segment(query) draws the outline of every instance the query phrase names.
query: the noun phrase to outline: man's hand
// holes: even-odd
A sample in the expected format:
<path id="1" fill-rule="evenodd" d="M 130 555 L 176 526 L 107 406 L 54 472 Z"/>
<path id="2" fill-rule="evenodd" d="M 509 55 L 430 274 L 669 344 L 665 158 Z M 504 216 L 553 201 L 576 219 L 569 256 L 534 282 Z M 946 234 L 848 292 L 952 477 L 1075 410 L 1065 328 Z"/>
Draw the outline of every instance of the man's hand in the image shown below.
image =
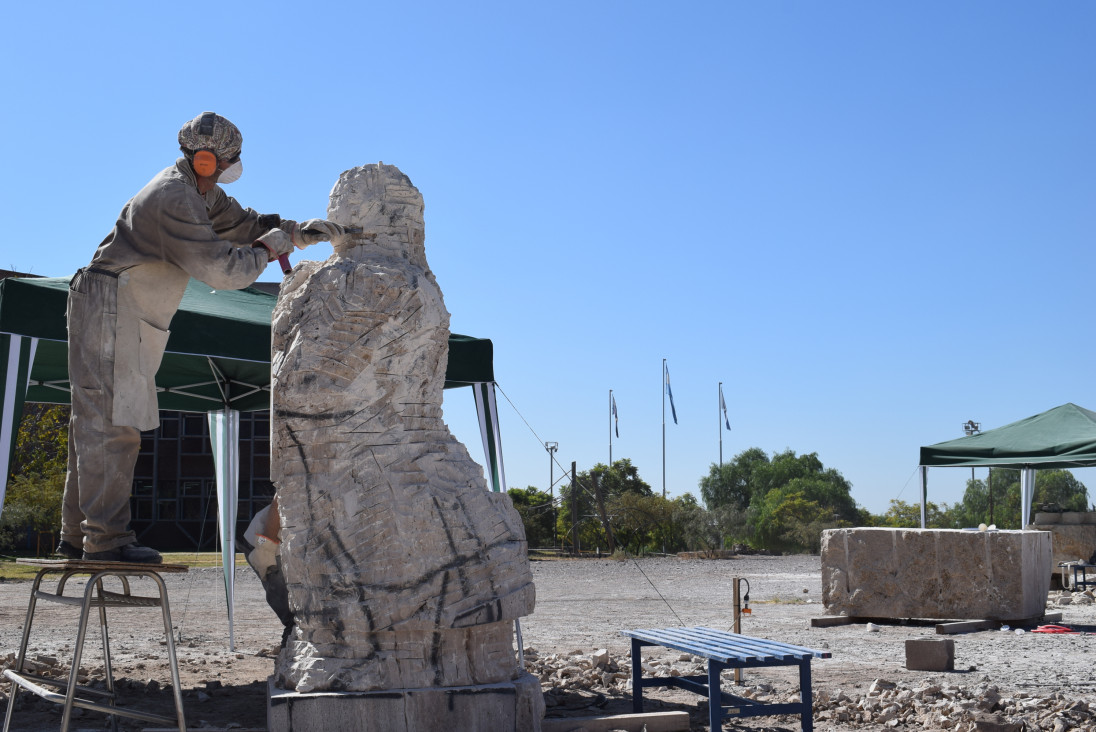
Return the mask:
<path id="1" fill-rule="evenodd" d="M 294 247 L 293 241 L 289 234 L 277 228 L 273 228 L 254 242 L 253 247 L 265 247 L 269 252 L 268 262 L 272 262 L 280 256 L 287 255 L 293 251 Z"/>
<path id="2" fill-rule="evenodd" d="M 294 237 L 294 244 L 300 249 L 325 241 L 332 241 L 344 237 L 347 232 L 343 226 L 321 219 L 311 219 L 299 224 Z"/>

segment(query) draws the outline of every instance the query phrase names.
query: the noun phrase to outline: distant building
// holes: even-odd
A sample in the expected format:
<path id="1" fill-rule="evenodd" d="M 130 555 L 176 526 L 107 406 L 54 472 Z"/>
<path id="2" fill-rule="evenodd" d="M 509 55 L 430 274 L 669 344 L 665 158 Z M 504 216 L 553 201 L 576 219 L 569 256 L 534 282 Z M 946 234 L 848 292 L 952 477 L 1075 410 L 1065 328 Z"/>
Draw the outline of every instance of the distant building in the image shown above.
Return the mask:
<path id="1" fill-rule="evenodd" d="M 203 413 L 161 412 L 161 425 L 156 430 L 142 433 L 141 449 L 136 463 L 132 509 L 132 526 L 141 542 L 162 550 L 213 550 L 217 545 L 217 492 L 207 416 Z M 238 495 L 237 530 L 242 531 L 254 514 L 270 503 L 275 489 L 269 478 L 270 451 L 269 444 L 269 411 L 241 412 L 239 450 L 240 469 Z"/>

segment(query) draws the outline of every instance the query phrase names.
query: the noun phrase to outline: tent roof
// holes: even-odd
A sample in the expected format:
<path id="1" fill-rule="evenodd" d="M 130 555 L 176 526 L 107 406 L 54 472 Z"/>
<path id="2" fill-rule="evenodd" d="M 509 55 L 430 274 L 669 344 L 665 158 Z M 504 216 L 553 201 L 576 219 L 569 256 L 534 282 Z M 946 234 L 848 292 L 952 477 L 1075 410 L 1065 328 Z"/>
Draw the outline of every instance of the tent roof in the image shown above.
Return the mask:
<path id="1" fill-rule="evenodd" d="M 920 448 L 920 464 L 926 466 L 985 467 L 1036 467 L 1046 469 L 1062 469 L 1096 466 L 1096 412 L 1068 403 L 1047 411 L 992 430 Z"/>
<path id="2" fill-rule="evenodd" d="M 226 401 L 233 408 L 247 411 L 269 408 L 271 321 L 277 297 L 253 288 L 233 291 L 215 290 L 192 278 L 170 326 L 171 333 L 157 379 L 160 409 L 200 412 L 218 408 Z M 11 278 L 0 280 L 0 332 L 40 338 L 26 401 L 68 403 L 66 306 L 69 277 L 57 278 Z M 452 334 L 449 340 L 449 359 L 446 371 L 446 388 L 493 381 L 493 347 L 490 340 Z"/>

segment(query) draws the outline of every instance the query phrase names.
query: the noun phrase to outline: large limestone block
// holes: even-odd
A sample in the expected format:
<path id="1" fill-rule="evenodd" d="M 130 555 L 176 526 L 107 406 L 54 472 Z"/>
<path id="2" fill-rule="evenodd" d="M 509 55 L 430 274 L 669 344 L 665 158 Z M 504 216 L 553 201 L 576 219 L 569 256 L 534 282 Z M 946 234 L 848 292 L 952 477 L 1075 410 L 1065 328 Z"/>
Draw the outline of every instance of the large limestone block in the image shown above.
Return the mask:
<path id="1" fill-rule="evenodd" d="M 821 559 L 824 607 L 828 613 L 858 617 L 1015 620 L 1042 616 L 1052 571 L 1050 533 L 1032 531 L 986 531 L 855 528 L 823 531 Z"/>
<path id="2" fill-rule="evenodd" d="M 443 423 L 441 405 L 448 354 L 449 314 L 425 256 L 422 196 L 406 176 L 393 166 L 370 165 L 344 172 L 332 192 L 328 218 L 338 223 L 363 227 L 363 238 L 334 242 L 334 254 L 325 262 L 304 262 L 284 282 L 273 320 L 271 478 L 277 484 L 282 531 L 281 559 L 297 627 L 278 660 L 277 676 L 282 687 L 304 692 L 462 686 L 508 682 L 522 673 L 513 644 L 513 620 L 533 611 L 534 591 L 522 523 L 507 495 L 489 492 L 482 469 Z"/>
<path id="3" fill-rule="evenodd" d="M 1062 517 L 1084 517 L 1084 521 L 1071 521 L 1067 523 L 1040 523 L 1027 527 L 1032 530 L 1051 532 L 1053 548 L 1053 564 L 1056 568 L 1060 562 L 1075 562 L 1081 560 L 1087 561 L 1096 551 L 1096 525 L 1087 520 L 1091 513 L 1077 513 L 1073 514 L 1041 514 L 1041 516 Z"/>

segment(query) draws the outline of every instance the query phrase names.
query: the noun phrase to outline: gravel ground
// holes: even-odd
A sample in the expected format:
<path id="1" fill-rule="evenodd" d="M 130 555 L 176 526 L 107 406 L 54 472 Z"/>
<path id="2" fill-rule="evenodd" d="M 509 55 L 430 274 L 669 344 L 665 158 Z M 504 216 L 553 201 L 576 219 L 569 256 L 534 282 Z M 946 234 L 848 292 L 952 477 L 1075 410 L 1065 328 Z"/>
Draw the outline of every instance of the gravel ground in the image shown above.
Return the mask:
<path id="1" fill-rule="evenodd" d="M 937 637 L 932 624 L 886 623 L 873 632 L 862 624 L 811 629 L 810 619 L 823 614 L 818 556 L 746 556 L 727 560 L 686 560 L 666 558 L 619 561 L 606 559 L 533 561 L 533 573 L 537 588 L 537 612 L 521 621 L 524 644 L 535 673 L 544 670 L 545 659 L 587 655 L 604 648 L 617 666 L 627 671 L 629 646 L 620 629 L 697 625 L 731 629 L 733 577 L 749 580 L 751 614 L 743 617 L 742 633 L 831 651 L 833 658 L 812 662 L 816 700 L 866 697 L 876 679 L 895 684 L 900 689 L 915 689 L 927 684 L 978 691 L 994 684 L 1001 696 L 1048 697 L 1059 691 L 1096 707 L 1096 685 L 1091 636 L 983 631 L 956 635 L 956 671 L 944 674 L 905 670 L 905 639 Z M 265 729 L 265 685 L 280 636 L 280 624 L 266 605 L 259 585 L 250 569 L 237 570 L 234 615 L 234 650 L 230 650 L 223 581 L 218 569 L 198 569 L 184 575 L 167 575 L 189 726 L 240 729 Z M 156 610 L 113 610 L 109 616 L 112 657 L 123 703 L 171 713 L 161 620 Z M 63 667 L 72 652 L 76 614 L 71 608 L 42 604 L 32 630 L 30 652 L 46 669 Z M 558 690 L 548 680 L 549 717 L 630 712 L 630 697 L 624 683 L 606 688 Z M 0 667 L 12 664 L 20 641 L 31 583 L 0 582 Z M 688 692 L 649 690 L 648 710 L 689 710 L 695 731 L 706 730 L 706 701 Z M 60 717 L 56 707 L 22 693 L 16 707 L 13 728 L 29 731 L 57 729 Z M 794 667 L 745 671 L 745 687 L 787 696 L 799 687 Z M 1085 631 L 1096 631 L 1096 605 L 1062 607 L 1063 623 Z M 816 730 L 886 730 L 898 725 L 828 721 L 826 713 L 816 713 Z M 795 718 L 764 718 L 724 729 L 799 729 Z M 84 663 L 93 679 L 102 671 L 98 631 L 90 632 Z M 76 729 L 104 729 L 103 716 L 89 712 L 76 719 Z M 679 662 L 680 653 L 651 649 L 651 661 Z M 151 592 L 151 581 L 137 580 L 134 594 Z M 141 729 L 149 725 L 122 723 L 124 729 Z"/>

